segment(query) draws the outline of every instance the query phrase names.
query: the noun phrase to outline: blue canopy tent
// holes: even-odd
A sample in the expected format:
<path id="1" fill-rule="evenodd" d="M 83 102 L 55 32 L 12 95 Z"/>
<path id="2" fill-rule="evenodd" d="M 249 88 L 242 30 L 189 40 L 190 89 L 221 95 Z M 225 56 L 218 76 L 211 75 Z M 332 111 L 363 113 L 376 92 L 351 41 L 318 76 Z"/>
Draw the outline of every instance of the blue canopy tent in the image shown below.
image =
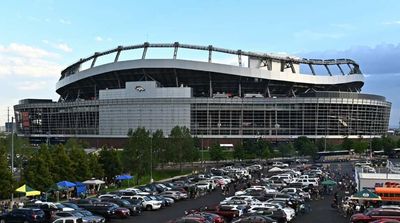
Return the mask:
<path id="1" fill-rule="evenodd" d="M 76 184 L 68 181 L 60 181 L 62 182 L 58 182 L 57 185 L 59 188 L 65 188 L 63 189 L 67 188 L 71 188 L 76 186 Z"/>
<path id="2" fill-rule="evenodd" d="M 120 181 L 127 180 L 128 180 L 128 187 L 130 183 L 131 178 L 132 180 L 133 178 L 133 176 L 127 175 L 119 175 L 118 177 L 117 175 L 115 179 Z"/>
<path id="3" fill-rule="evenodd" d="M 120 175 L 116 177 L 116 180 L 129 180 L 133 178 L 132 176 L 128 175 Z"/>
<path id="4" fill-rule="evenodd" d="M 76 192 L 76 196 L 79 197 L 86 194 L 87 193 L 87 189 L 86 185 L 80 182 L 75 182 Z"/>

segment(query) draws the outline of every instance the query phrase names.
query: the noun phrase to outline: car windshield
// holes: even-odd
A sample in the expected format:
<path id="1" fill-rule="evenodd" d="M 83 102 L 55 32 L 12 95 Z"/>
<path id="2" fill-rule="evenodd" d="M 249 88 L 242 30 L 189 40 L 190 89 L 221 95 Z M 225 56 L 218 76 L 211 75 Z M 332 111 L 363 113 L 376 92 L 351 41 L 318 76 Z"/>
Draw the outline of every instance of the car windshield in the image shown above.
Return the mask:
<path id="1" fill-rule="evenodd" d="M 151 199 L 147 197 L 143 197 L 143 200 L 148 201 L 152 200 Z"/>
<path id="2" fill-rule="evenodd" d="M 82 210 L 81 209 L 80 213 L 85 216 L 93 216 L 93 215 L 90 211 Z"/>
<path id="3" fill-rule="evenodd" d="M 121 200 L 121 203 L 125 205 L 130 205 L 130 203 L 129 202 L 125 200 Z"/>

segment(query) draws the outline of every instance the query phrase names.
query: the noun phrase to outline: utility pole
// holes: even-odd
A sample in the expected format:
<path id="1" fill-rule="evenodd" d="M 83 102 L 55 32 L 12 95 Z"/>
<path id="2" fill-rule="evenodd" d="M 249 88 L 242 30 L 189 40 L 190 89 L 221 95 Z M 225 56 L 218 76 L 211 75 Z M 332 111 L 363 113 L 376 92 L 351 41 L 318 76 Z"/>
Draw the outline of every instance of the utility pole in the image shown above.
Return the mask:
<path id="1" fill-rule="evenodd" d="M 12 117 L 11 126 L 11 130 L 12 128 L 11 132 L 12 136 L 11 134 L 11 170 L 12 178 L 14 178 L 14 117 Z M 11 199 L 13 202 L 14 195 L 13 197 L 13 192 L 11 195 Z"/>
<path id="2" fill-rule="evenodd" d="M 151 152 L 150 150 L 151 154 L 149 155 L 151 155 L 150 160 L 151 158 L 150 167 L 151 167 L 150 170 L 150 183 L 153 183 L 153 150 L 152 141 L 153 135 L 151 130 L 150 132 L 150 139 L 151 143 L 150 147 L 151 146 L 150 148 Z"/>

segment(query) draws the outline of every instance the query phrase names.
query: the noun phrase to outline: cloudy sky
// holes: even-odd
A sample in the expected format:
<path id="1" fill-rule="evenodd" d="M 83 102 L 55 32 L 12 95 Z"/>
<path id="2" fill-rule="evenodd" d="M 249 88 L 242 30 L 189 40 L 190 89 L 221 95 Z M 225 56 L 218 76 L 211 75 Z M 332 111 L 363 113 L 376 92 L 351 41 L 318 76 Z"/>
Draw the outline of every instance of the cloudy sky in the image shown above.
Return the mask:
<path id="1" fill-rule="evenodd" d="M 299 1 L 283 0 L 279 1 L 221 0 L 141 1 L 126 1 L 120 0 L 110 1 L 92 0 L 82 1 L 66 0 L 62 1 L 44 0 L 14 1 L 3 1 L 0 10 L 0 92 L 0 124 L 7 120 L 7 109 L 25 98 L 44 98 L 59 99 L 54 90 L 62 69 L 83 57 L 121 45 L 131 45 L 146 42 L 176 42 L 216 46 L 233 49 L 240 49 L 261 52 L 287 53 L 305 57 L 322 58 L 352 58 L 358 62 L 366 77 L 366 82 L 363 92 L 385 95 L 393 104 L 389 126 L 398 127 L 400 118 L 400 12 L 400 1 L 395 0 L 379 1 L 374 0 L 334 1 Z"/>

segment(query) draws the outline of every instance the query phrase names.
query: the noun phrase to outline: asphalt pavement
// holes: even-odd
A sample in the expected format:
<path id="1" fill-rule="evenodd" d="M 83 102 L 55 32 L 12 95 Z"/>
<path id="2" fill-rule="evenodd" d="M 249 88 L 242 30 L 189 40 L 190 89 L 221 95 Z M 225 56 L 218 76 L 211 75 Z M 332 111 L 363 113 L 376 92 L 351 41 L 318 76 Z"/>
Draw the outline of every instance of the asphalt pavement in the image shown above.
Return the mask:
<path id="1" fill-rule="evenodd" d="M 112 219 L 110 223 L 132 223 L 130 222 L 139 223 L 164 223 L 177 218 L 184 216 L 185 210 L 189 210 L 207 206 L 217 205 L 224 197 L 219 189 L 197 199 L 191 199 L 177 202 L 170 207 L 167 207 L 160 210 L 152 211 L 145 211 L 139 216 L 134 216 L 127 219 Z M 331 207 L 331 203 L 333 199 L 333 195 L 326 196 L 323 196 L 321 200 L 313 201 L 309 202 L 311 209 L 309 213 L 302 214 L 296 217 L 293 222 L 298 223 L 311 223 L 315 222 L 320 223 L 320 222 L 327 223 L 347 223 L 349 220 L 340 215 L 337 210 Z M 331 164 L 331 168 L 340 169 L 341 172 L 352 174 L 352 165 L 348 163 Z"/>

